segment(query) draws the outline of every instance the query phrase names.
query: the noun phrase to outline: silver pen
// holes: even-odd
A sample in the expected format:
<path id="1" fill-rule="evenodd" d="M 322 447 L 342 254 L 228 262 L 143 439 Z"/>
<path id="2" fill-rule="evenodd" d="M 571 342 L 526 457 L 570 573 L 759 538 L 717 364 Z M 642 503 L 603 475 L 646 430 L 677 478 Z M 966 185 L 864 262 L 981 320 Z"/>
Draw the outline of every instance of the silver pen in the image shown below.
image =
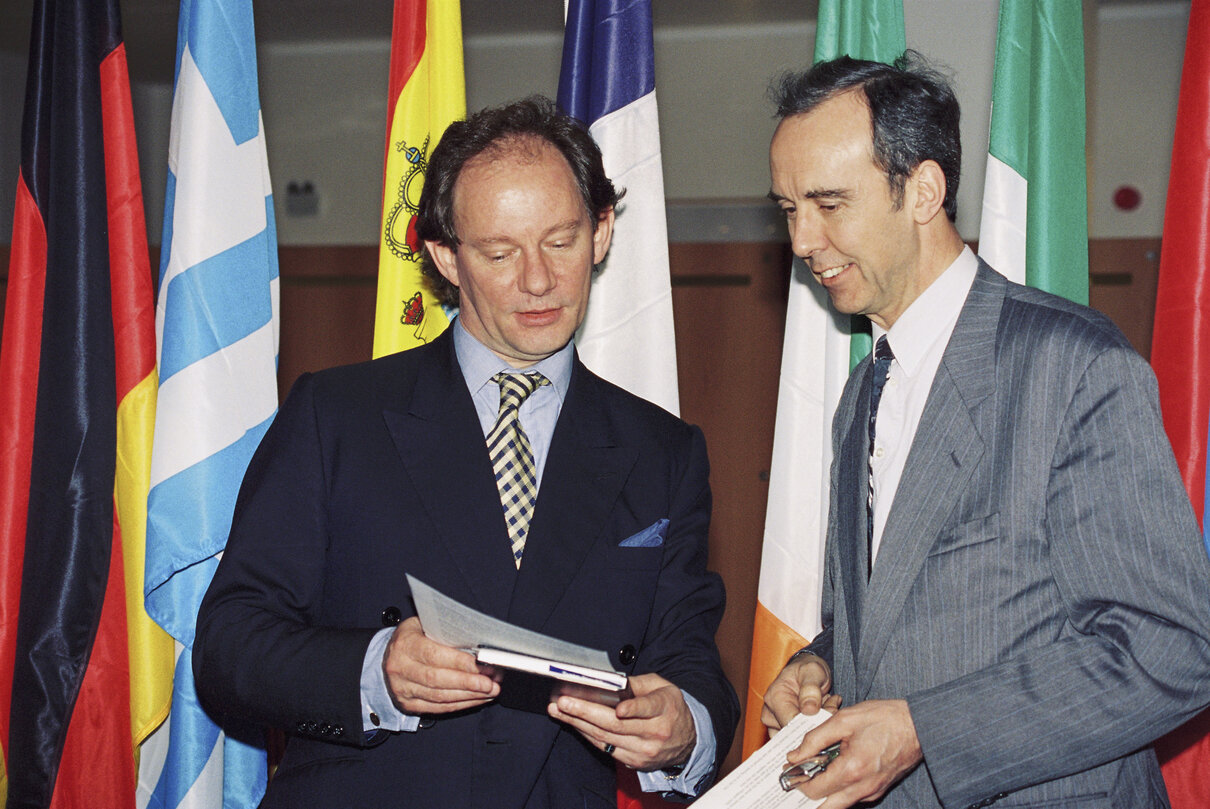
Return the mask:
<path id="1" fill-rule="evenodd" d="M 820 752 L 815 756 L 800 764 L 787 767 L 780 775 L 779 780 L 781 788 L 785 791 L 792 791 L 805 780 L 809 780 L 825 770 L 830 762 L 840 754 L 840 743 L 838 742 L 820 751 Z"/>

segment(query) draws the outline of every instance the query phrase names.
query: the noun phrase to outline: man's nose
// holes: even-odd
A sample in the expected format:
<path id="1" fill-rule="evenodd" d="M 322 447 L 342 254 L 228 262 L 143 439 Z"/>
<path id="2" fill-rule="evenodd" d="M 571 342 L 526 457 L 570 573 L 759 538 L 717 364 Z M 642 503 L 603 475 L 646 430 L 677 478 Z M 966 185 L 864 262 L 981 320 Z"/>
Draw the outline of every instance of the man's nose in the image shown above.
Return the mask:
<path id="1" fill-rule="evenodd" d="M 541 296 L 553 289 L 556 283 L 556 276 L 550 258 L 541 250 L 535 250 L 525 255 L 519 282 L 522 291 L 535 296 Z"/>
<path id="2" fill-rule="evenodd" d="M 790 223 L 790 232 L 792 249 L 795 255 L 801 258 L 808 259 L 816 252 L 824 248 L 827 242 L 822 225 L 819 218 L 800 211 Z"/>

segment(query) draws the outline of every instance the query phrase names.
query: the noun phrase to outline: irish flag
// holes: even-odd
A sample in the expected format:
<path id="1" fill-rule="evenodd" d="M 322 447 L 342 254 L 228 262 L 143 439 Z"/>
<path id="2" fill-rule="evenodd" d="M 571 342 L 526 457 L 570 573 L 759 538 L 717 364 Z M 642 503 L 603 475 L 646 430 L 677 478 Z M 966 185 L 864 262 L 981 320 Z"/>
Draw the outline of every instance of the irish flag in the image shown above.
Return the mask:
<path id="1" fill-rule="evenodd" d="M 765 690 L 790 656 L 819 631 L 825 535 L 827 526 L 832 417 L 851 366 L 871 349 L 865 317 L 845 319 L 839 328 L 825 291 L 813 279 L 801 260 L 793 263 L 780 377 L 773 451 L 749 681 L 746 698 L 743 749 L 746 758 L 768 738 L 759 718 Z M 902 0 L 821 0 L 815 46 L 815 62 L 844 55 L 890 63 L 906 49 Z"/>
<path id="2" fill-rule="evenodd" d="M 380 234 L 380 257 L 373 351 L 375 358 L 429 342 L 448 326 L 449 319 L 419 271 L 422 246 L 415 232 L 415 218 L 429 155 L 450 122 L 464 117 L 466 110 L 459 0 L 395 0 L 388 100 L 388 133 L 385 156 L 383 204 Z"/>
<path id="3" fill-rule="evenodd" d="M 989 147 L 979 245 L 980 257 L 1009 278 L 1085 304 L 1088 299 L 1088 241 L 1086 187 L 1083 19 L 1080 3 L 1040 0 L 1000 0 Z"/>

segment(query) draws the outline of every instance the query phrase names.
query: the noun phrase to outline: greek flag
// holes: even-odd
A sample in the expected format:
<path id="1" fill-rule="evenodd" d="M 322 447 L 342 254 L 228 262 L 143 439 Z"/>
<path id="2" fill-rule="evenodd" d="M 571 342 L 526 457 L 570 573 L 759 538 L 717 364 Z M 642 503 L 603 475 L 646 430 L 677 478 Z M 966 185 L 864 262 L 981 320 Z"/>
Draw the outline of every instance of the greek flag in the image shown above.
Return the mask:
<path id="1" fill-rule="evenodd" d="M 581 358 L 595 373 L 676 414 L 679 406 L 663 180 L 655 86 L 654 53 L 650 0 L 570 0 L 566 9 L 566 23 L 557 103 L 562 110 L 587 124 L 602 152 L 606 174 L 627 194 L 618 209 L 612 244 L 600 275 L 594 279 L 587 314 L 575 341 Z"/>
<path id="2" fill-rule="evenodd" d="M 139 807 L 255 807 L 266 787 L 266 757 L 258 739 L 238 741 L 223 734 L 198 705 L 190 666 L 197 611 L 227 538 L 236 495 L 248 461 L 275 414 L 279 308 L 274 215 L 258 93 L 252 6 L 250 0 L 181 0 L 156 327 L 160 388 L 154 437 L 149 500 L 145 603 L 148 612 L 178 643 L 171 715 L 142 753 L 138 801 Z"/>

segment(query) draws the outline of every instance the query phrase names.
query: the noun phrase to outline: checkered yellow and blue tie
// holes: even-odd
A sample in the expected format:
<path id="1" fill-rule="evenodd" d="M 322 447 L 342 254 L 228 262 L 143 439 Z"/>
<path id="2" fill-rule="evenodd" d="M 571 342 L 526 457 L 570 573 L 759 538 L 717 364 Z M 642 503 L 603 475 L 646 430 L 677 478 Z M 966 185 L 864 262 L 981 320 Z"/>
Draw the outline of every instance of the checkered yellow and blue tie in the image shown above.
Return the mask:
<path id="1" fill-rule="evenodd" d="M 530 443 L 519 421 L 519 410 L 523 402 L 539 387 L 551 383 L 542 374 L 534 372 L 522 374 L 501 372 L 492 378 L 500 386 L 500 401 L 497 419 L 486 439 L 501 500 L 515 564 L 519 567 L 524 549 L 525 541 L 538 490 L 535 461 Z"/>

